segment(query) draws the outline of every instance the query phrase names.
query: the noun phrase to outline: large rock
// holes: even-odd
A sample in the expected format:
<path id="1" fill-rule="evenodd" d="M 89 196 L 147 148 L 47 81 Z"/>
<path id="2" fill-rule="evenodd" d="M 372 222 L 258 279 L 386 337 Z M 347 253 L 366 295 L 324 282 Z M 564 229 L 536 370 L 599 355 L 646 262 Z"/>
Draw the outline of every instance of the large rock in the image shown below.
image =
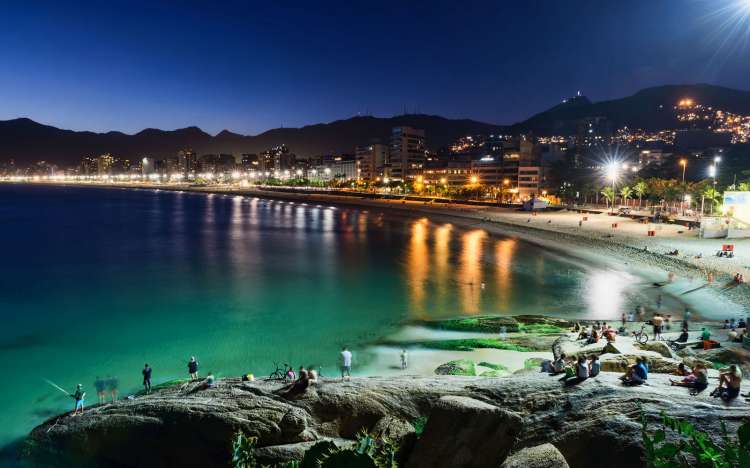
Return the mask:
<path id="1" fill-rule="evenodd" d="M 562 385 L 557 378 L 539 373 L 496 379 L 477 377 L 412 377 L 355 378 L 344 383 L 327 380 L 291 401 L 273 394 L 282 384 L 271 382 L 242 383 L 239 379 L 219 379 L 217 388 L 201 390 L 190 383 L 183 391 L 178 387 L 155 390 L 151 395 L 90 408 L 80 417 L 56 416 L 32 431 L 25 445 L 29 458 L 43 466 L 143 468 L 183 466 L 224 467 L 230 465 L 230 444 L 236 430 L 258 437 L 258 451 L 266 465 L 297 458 L 312 442 L 329 439 L 352 441 L 359 430 L 380 431 L 391 425 L 407 440 L 412 437 L 406 423 L 417 426 L 417 421 L 429 416 L 430 436 L 436 445 L 454 446 L 458 438 L 471 446 L 492 445 L 477 450 L 506 450 L 505 442 L 516 440 L 512 448 L 530 447 L 549 442 L 557 446 L 571 466 L 586 468 L 601 467 L 601 457 L 592 456 L 592 447 L 607 447 L 607 468 L 642 466 L 640 407 L 654 424 L 662 413 L 689 420 L 701 430 L 713 431 L 723 422 L 734 432 L 750 408 L 742 398 L 727 404 L 711 397 L 707 391 L 692 397 L 687 389 L 669 386 L 669 375 L 651 373 L 648 386 L 632 387 L 622 386 L 616 374 L 604 372 L 577 385 Z M 518 433 L 500 436 L 504 428 L 492 423 L 505 417 Z M 480 427 L 490 434 L 494 427 L 496 438 L 472 440 L 475 435 L 482 438 Z M 459 396 L 468 400 L 442 400 L 445 396 Z M 487 466 L 500 466 L 501 458 Z M 451 421 L 444 414 L 456 415 Z"/>
<path id="2" fill-rule="evenodd" d="M 498 465 L 507 455 L 514 443 L 516 435 L 519 431 L 522 418 L 516 414 L 478 400 L 461 396 L 444 396 L 438 400 L 430 415 L 422 435 L 417 442 L 407 464 L 407 468 L 475 467 L 479 468 Z"/>
<path id="3" fill-rule="evenodd" d="M 654 373 L 671 374 L 675 372 L 681 361 L 679 360 L 665 358 L 654 352 L 646 352 L 637 355 L 629 354 L 604 354 L 600 356 L 601 370 L 607 372 L 616 372 L 623 373 L 631 366 L 635 364 L 638 357 L 642 357 L 646 359 L 650 373 Z"/>
<path id="4" fill-rule="evenodd" d="M 597 343 L 586 345 L 584 340 L 576 340 L 570 335 L 564 335 L 556 339 L 552 346 L 553 356 L 557 358 L 564 353 L 567 358 L 574 359 L 578 358 L 580 356 L 588 356 L 594 354 L 598 355 L 602 353 L 607 343 L 603 340 L 601 340 Z"/>
<path id="5" fill-rule="evenodd" d="M 564 457 L 556 447 L 549 443 L 537 446 L 523 449 L 513 454 L 506 459 L 501 466 L 501 468 L 570 468 Z"/>
<path id="6" fill-rule="evenodd" d="M 443 364 L 437 367 L 434 372 L 438 375 L 469 376 L 476 376 L 476 366 L 474 362 L 469 360 L 455 360 Z"/>
<path id="7" fill-rule="evenodd" d="M 636 344 L 635 346 L 641 350 L 655 352 L 666 358 L 673 359 L 677 357 L 667 343 L 662 341 L 653 341 L 643 344 Z"/>

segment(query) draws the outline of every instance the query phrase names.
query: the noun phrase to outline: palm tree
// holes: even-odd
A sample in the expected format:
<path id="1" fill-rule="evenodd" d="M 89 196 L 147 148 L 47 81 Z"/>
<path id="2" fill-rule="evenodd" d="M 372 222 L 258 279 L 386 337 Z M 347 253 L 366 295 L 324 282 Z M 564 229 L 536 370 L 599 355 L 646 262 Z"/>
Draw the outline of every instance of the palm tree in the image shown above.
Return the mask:
<path id="1" fill-rule="evenodd" d="M 607 202 L 607 207 L 609 207 L 609 203 L 614 201 L 615 194 L 614 190 L 610 187 L 605 187 L 601 192 Z"/>
<path id="2" fill-rule="evenodd" d="M 628 199 L 632 196 L 633 190 L 628 186 L 623 186 L 620 191 L 620 195 L 623 202 L 624 201 L 625 206 L 628 206 Z"/>
<path id="3" fill-rule="evenodd" d="M 647 193 L 648 189 L 648 186 L 646 182 L 642 180 L 641 180 L 635 184 L 633 188 L 633 189 L 635 193 L 639 198 L 639 204 L 638 206 L 640 211 L 643 196 Z"/>
<path id="4" fill-rule="evenodd" d="M 707 186 L 703 193 L 704 199 L 710 202 L 711 208 L 710 212 L 712 216 L 714 205 L 718 205 L 721 199 L 721 194 L 712 186 Z"/>

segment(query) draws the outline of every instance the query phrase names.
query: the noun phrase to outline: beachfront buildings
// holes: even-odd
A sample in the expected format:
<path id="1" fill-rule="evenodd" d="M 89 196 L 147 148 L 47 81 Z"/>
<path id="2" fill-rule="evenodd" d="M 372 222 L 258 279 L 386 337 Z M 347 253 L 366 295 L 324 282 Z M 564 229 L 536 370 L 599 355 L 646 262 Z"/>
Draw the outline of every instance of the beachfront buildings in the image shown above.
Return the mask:
<path id="1" fill-rule="evenodd" d="M 388 146 L 380 143 L 374 143 L 369 145 L 357 147 L 355 151 L 356 171 L 356 179 L 362 181 L 373 181 L 381 179 L 384 175 L 384 168 L 389 155 Z"/>
<path id="2" fill-rule="evenodd" d="M 393 128 L 390 139 L 390 147 L 388 164 L 386 170 L 388 178 L 406 181 L 411 181 L 416 179 L 422 175 L 423 170 L 426 159 L 425 149 L 426 151 L 425 131 L 421 129 L 417 129 L 412 127 L 403 126 Z"/>

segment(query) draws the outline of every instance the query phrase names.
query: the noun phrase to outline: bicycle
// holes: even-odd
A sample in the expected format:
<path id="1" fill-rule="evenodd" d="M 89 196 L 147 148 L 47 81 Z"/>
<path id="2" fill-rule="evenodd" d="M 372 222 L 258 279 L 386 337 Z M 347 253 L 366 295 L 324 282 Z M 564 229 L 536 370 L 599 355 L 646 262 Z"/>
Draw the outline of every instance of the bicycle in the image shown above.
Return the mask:
<path id="1" fill-rule="evenodd" d="M 284 368 L 283 369 L 279 367 L 277 362 L 274 362 L 275 369 L 269 376 L 267 380 L 282 380 L 287 381 L 290 375 L 294 376 L 294 372 L 292 368 L 289 364 L 285 363 L 283 364 Z M 294 379 L 294 377 L 291 378 Z"/>
<path id="2" fill-rule="evenodd" d="M 640 344 L 645 344 L 649 339 L 649 337 L 645 331 L 646 325 L 647 324 L 643 324 L 640 330 L 632 332 L 633 337 L 634 337 L 636 342 Z"/>

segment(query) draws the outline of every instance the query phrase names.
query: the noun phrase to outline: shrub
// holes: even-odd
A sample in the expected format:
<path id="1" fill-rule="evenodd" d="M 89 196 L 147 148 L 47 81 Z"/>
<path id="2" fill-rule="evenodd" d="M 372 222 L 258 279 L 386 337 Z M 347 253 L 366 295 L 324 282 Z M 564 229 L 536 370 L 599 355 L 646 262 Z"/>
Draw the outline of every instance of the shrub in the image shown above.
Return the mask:
<path id="1" fill-rule="evenodd" d="M 750 423 L 746 422 L 739 427 L 736 437 L 730 436 L 727 432 L 725 424 L 721 422 L 721 444 L 716 444 L 708 433 L 697 430 L 691 423 L 661 414 L 661 427 L 653 432 L 649 432 L 647 421 L 642 411 L 641 416 L 643 445 L 645 450 L 646 464 L 648 468 L 696 467 L 703 468 L 719 468 L 750 467 Z"/>

